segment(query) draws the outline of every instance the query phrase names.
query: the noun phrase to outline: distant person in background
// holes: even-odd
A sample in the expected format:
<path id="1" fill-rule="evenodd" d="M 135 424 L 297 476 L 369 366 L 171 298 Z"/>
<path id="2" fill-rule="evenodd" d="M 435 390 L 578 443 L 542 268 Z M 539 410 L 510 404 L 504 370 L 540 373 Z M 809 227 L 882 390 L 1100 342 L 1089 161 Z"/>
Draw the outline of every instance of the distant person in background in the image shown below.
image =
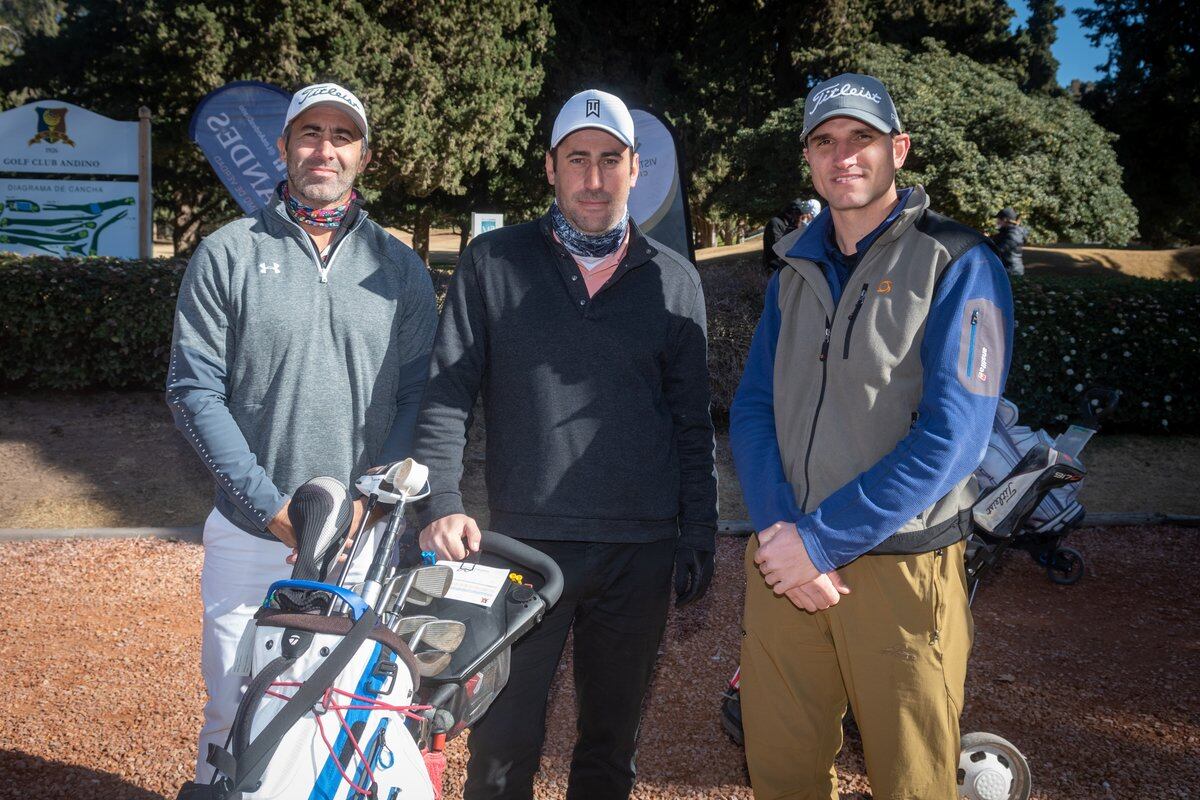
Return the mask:
<path id="1" fill-rule="evenodd" d="M 816 215 L 820 213 L 820 203 L 815 200 L 805 200 L 795 199 L 776 216 L 769 221 L 763 233 L 763 258 L 764 268 L 768 273 L 772 273 L 785 264 L 773 251 L 775 243 L 796 229 L 803 231 Z"/>
<path id="2" fill-rule="evenodd" d="M 1029 232 L 1028 228 L 1020 224 L 1019 217 L 1015 210 L 1010 207 L 1004 207 L 996 216 L 998 231 L 990 237 L 999 252 L 1001 260 L 1007 273 L 1011 276 L 1023 276 L 1024 268 L 1022 250 Z"/>

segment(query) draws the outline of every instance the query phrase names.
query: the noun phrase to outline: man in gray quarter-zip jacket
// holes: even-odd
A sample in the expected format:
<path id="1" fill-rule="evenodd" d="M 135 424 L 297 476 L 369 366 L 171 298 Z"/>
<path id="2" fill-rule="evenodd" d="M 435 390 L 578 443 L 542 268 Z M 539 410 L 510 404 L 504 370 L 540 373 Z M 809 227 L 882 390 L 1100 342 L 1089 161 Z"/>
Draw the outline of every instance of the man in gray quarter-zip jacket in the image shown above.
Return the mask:
<path id="1" fill-rule="evenodd" d="M 203 240 L 191 258 L 179 294 L 166 392 L 177 426 L 215 478 L 215 507 L 204 524 L 202 672 L 208 693 L 197 764 L 197 782 L 207 782 L 213 771 L 206 760 L 208 744 L 224 745 L 245 679 L 233 670 L 238 641 L 270 584 L 291 574 L 286 560 L 296 540 L 287 514 L 290 492 L 310 478 L 326 475 L 348 483 L 371 467 L 409 456 L 414 422 L 425 383 L 437 315 L 430 277 L 418 256 L 369 219 L 352 185 L 370 159 L 365 108 L 352 93 L 332 83 L 302 88 L 293 98 L 278 145 L 288 173 L 273 204 L 225 226 Z M 361 519 L 362 503 L 355 503 L 355 525 Z"/>
<path id="2" fill-rule="evenodd" d="M 930 211 L 922 186 L 897 190 L 896 176 L 911 146 L 886 87 L 870 76 L 847 74 L 816 85 L 806 100 L 802 141 L 815 186 L 830 206 L 804 231 L 785 237 L 775 248 L 785 265 L 772 279 L 731 412 L 730 442 L 748 510 L 758 532 L 747 547 L 741 694 L 747 762 L 756 798 L 838 798 L 834 761 L 842 742 L 842 719 L 849 703 L 860 731 L 873 797 L 956 800 L 959 724 L 972 631 L 964 568 L 964 541 L 977 491 L 972 473 L 982 460 L 1007 373 L 1013 321 L 1010 287 L 1000 262 L 982 235 Z"/>
<path id="3" fill-rule="evenodd" d="M 511 680 L 472 730 L 464 800 L 531 799 L 545 733 L 547 698 L 569 631 L 573 631 L 579 738 L 573 751 L 566 798 L 626 799 L 633 784 L 638 723 L 667 617 L 674 569 L 677 606 L 702 596 L 712 573 L 717 506 L 706 350 L 704 297 L 697 270 L 684 258 L 645 236 L 629 218 L 626 199 L 638 173 L 633 120 L 620 98 L 591 89 L 568 99 L 556 120 L 544 168 L 557 199 L 542 219 L 490 232 L 473 240 L 459 259 L 440 320 L 428 387 L 417 425 L 417 458 L 430 468 L 431 494 L 423 513 L 422 545 L 454 559 L 479 546 L 479 527 L 464 511 L 460 489 L 463 449 L 475 400 L 481 393 L 486 421 L 486 478 L 491 527 L 552 555 L 564 572 L 563 594 L 541 623 L 512 648 Z"/>

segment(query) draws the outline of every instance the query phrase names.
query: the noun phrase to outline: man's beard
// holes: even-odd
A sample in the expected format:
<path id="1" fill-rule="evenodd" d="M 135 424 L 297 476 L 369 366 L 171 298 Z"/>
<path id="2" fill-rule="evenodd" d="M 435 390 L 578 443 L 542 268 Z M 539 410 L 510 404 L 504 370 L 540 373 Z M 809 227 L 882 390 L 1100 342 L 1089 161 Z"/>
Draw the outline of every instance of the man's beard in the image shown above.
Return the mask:
<path id="1" fill-rule="evenodd" d="M 319 207 L 339 200 L 347 195 L 353 185 L 357 173 L 352 170 L 341 170 L 336 164 L 322 164 L 321 166 L 339 170 L 335 178 L 331 179 L 307 175 L 302 172 L 303 164 L 298 164 L 294 170 L 289 166 L 289 180 L 299 199 L 314 207 Z"/>

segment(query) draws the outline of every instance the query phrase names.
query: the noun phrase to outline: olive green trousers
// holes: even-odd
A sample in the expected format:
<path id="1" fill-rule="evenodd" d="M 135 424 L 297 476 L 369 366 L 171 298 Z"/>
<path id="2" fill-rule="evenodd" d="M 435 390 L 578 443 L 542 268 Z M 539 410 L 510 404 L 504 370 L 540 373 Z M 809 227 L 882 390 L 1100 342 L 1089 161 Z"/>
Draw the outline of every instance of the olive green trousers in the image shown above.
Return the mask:
<path id="1" fill-rule="evenodd" d="M 753 535 L 745 555 L 747 583 L 741 663 L 741 698 L 747 762 L 756 799 L 839 800 L 834 760 L 842 745 L 842 720 L 849 702 L 861 734 L 872 795 L 877 800 L 954 800 L 965 677 L 973 630 L 966 586 L 963 541 L 940 551 L 904 556 L 866 555 L 838 570 L 852 591 L 830 609 L 810 615 L 767 587 L 753 560 L 758 544 Z"/>

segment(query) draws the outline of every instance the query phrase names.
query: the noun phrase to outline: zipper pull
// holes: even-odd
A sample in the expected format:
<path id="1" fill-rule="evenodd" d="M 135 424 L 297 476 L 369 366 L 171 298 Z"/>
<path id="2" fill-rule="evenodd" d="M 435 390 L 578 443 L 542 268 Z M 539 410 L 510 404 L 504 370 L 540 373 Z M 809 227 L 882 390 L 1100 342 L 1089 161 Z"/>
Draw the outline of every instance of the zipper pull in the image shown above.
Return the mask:
<path id="1" fill-rule="evenodd" d="M 861 289 L 860 293 L 855 306 L 848 319 L 852 321 L 856 318 L 864 302 L 869 286 L 868 284 L 864 284 Z"/>
<path id="2" fill-rule="evenodd" d="M 977 325 L 980 313 L 980 310 L 977 308 L 973 310 L 972 316 L 970 322 L 971 326 L 974 327 Z"/>
<path id="3" fill-rule="evenodd" d="M 831 322 L 827 316 L 825 324 L 824 338 L 819 357 L 819 361 L 826 361 L 828 353 L 831 335 Z"/>

